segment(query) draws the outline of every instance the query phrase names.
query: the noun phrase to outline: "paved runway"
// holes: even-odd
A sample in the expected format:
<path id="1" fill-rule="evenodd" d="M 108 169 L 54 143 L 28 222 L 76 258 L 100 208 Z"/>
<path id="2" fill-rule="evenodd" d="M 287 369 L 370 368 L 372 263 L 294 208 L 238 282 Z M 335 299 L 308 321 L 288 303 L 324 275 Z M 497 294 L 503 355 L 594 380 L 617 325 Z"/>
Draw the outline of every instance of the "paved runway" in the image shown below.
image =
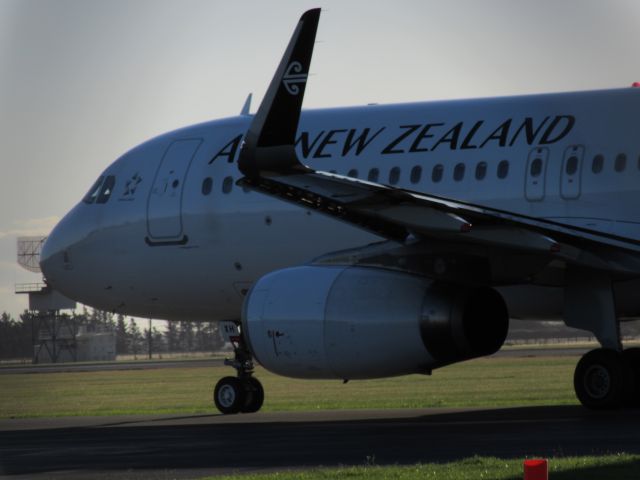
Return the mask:
<path id="1" fill-rule="evenodd" d="M 130 370 L 158 369 L 173 368 L 206 367 L 220 366 L 224 365 L 224 359 L 220 358 L 210 358 L 209 359 L 167 360 L 116 361 L 112 362 L 90 363 L 72 363 L 38 364 L 10 365 L 0 367 L 0 374 L 49 373 L 78 372 L 107 371 Z"/>
<path id="2" fill-rule="evenodd" d="M 191 478 L 214 474 L 317 466 L 360 465 L 370 461 L 380 464 L 404 464 L 465 458 L 475 454 L 521 458 L 527 455 L 565 455 L 613 452 L 640 452 L 640 411 L 614 412 L 589 412 L 579 406 L 500 409 L 439 409 L 336 411 L 297 413 L 265 413 L 231 416 L 206 415 L 194 416 L 106 417 L 10 420 L 0 420 L 0 474 L 15 478 L 95 478 Z"/>
<path id="3" fill-rule="evenodd" d="M 205 367 L 222 366 L 225 361 L 221 358 L 204 358 L 200 359 L 176 360 L 146 360 L 91 363 L 77 363 L 6 365 L 0 366 L 0 374 L 46 373 L 105 371 L 128 370 L 197 367 Z M 493 356 L 500 357 L 526 357 L 549 356 L 574 356 L 578 357 L 591 349 L 583 347 L 573 348 L 561 347 L 559 348 L 527 348 L 505 349 L 499 351 Z"/>

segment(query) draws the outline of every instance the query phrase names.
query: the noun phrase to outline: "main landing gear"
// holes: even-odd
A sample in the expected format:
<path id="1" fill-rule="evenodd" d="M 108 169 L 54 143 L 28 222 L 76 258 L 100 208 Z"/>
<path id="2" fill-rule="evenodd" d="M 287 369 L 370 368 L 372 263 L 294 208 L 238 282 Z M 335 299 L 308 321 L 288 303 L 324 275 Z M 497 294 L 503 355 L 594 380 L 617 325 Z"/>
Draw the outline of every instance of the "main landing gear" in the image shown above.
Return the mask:
<path id="1" fill-rule="evenodd" d="M 569 265 L 565 273 L 565 287 L 563 313 L 565 325 L 591 332 L 603 348 L 593 350 L 585 354 L 577 364 L 574 375 L 574 388 L 577 397 L 585 407 L 593 409 L 613 409 L 623 407 L 640 407 L 640 348 L 629 348 L 623 351 L 618 320 L 614 298 L 614 286 L 610 274 L 605 271 Z"/>
<path id="2" fill-rule="evenodd" d="M 251 353 L 236 325 L 226 321 L 222 328 L 228 333 L 232 327 L 235 333 L 227 336 L 234 349 L 234 360 L 225 359 L 225 365 L 234 367 L 237 372 L 237 377 L 227 376 L 218 381 L 214 389 L 213 398 L 215 404 L 219 411 L 224 414 L 249 413 L 257 412 L 262 406 L 264 399 L 264 390 L 260 382 L 253 376 L 254 366 Z"/>
<path id="3" fill-rule="evenodd" d="M 636 408 L 640 407 L 640 348 L 630 348 L 620 352 L 612 349 L 600 348 L 591 351 L 584 355 L 577 364 L 574 374 L 574 387 L 576 395 L 584 406 L 591 409 L 614 409 L 624 407 Z"/>

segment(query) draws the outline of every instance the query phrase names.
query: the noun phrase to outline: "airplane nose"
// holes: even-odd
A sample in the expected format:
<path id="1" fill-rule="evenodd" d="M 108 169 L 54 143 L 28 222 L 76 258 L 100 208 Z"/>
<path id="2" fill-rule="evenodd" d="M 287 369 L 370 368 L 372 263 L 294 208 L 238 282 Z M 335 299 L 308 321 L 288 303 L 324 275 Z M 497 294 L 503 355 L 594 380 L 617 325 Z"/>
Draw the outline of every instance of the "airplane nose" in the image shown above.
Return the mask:
<path id="1" fill-rule="evenodd" d="M 56 225 L 48 236 L 42 248 L 40 256 L 40 267 L 43 274 L 48 283 L 56 289 L 62 280 L 64 273 L 72 269 L 71 254 L 74 245 L 80 240 L 83 233 L 79 227 L 77 220 L 76 209 L 73 209 Z"/>
<path id="2" fill-rule="evenodd" d="M 67 246 L 64 233 L 60 227 L 60 221 L 54 228 L 48 236 L 42 247 L 40 255 L 40 267 L 43 274 L 48 283 L 53 286 L 56 282 L 62 264 L 61 259 Z"/>

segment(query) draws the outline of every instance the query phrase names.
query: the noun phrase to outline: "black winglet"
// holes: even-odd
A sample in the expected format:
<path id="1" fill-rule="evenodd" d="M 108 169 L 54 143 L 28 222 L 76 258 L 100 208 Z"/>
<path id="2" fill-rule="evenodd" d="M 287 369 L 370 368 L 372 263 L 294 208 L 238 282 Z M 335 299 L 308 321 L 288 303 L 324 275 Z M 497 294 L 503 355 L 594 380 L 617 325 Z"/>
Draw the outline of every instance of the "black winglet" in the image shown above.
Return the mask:
<path id="1" fill-rule="evenodd" d="M 302 15 L 268 89 L 246 135 L 239 157 L 239 168 L 246 177 L 258 177 L 261 171 L 285 172 L 291 170 L 306 169 L 298 160 L 295 151 L 295 140 L 305 88 L 312 56 L 320 13 L 320 8 L 307 11 Z"/>

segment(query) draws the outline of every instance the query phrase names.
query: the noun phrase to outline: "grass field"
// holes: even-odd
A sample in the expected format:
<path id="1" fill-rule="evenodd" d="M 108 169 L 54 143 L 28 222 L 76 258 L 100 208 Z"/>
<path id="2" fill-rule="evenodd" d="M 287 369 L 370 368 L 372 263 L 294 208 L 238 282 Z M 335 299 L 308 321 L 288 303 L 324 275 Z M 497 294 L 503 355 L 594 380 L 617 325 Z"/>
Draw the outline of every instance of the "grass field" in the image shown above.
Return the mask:
<path id="1" fill-rule="evenodd" d="M 481 480 L 521 480 L 523 476 L 522 460 L 491 458 L 493 457 L 473 457 L 458 462 L 421 464 L 406 466 L 366 466 L 335 469 L 318 469 L 303 471 L 219 477 L 215 477 L 216 480 L 326 480 L 332 479 L 365 480 Z M 640 455 L 621 454 L 595 457 L 571 457 L 551 459 L 549 463 L 549 479 L 554 480 L 638 480 L 640 470 Z"/>
<path id="2" fill-rule="evenodd" d="M 571 357 L 503 358 L 479 359 L 436 370 L 432 376 L 417 375 L 387 379 L 349 382 L 296 380 L 280 377 L 258 369 L 256 374 L 265 387 L 266 395 L 263 411 L 302 411 L 332 409 L 394 408 L 490 406 L 494 407 L 577 404 L 572 388 L 572 377 L 576 359 Z M 233 372 L 229 367 L 185 367 L 161 369 L 37 374 L 33 373 L 0 375 L 0 418 L 70 416 L 84 415 L 206 413 L 212 412 L 212 388 L 218 379 Z"/>

